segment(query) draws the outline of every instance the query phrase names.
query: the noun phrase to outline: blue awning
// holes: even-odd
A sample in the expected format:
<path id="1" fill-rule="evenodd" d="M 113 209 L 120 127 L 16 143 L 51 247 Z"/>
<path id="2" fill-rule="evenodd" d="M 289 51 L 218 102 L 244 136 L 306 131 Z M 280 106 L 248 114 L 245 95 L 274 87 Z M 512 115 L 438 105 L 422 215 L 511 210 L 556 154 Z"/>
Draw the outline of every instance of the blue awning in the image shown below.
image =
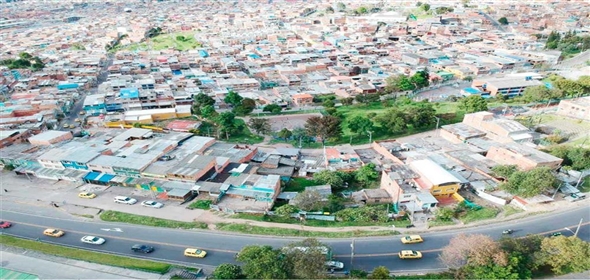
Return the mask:
<path id="1" fill-rule="evenodd" d="M 114 175 L 112 175 L 103 173 L 100 177 L 99 177 L 94 180 L 98 180 L 98 181 L 103 183 L 107 183 L 116 176 Z"/>
<path id="2" fill-rule="evenodd" d="M 87 174 L 83 179 L 83 180 L 87 180 L 89 181 L 94 180 L 102 173 L 96 172 L 91 172 Z"/>

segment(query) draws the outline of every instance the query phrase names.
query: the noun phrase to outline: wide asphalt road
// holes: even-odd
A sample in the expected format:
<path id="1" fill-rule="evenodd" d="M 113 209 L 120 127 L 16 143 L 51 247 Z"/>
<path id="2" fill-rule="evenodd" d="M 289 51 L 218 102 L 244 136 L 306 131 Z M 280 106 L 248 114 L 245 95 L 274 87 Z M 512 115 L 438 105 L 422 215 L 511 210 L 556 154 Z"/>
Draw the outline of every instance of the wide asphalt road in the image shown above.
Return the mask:
<path id="1" fill-rule="evenodd" d="M 244 246 L 254 244 L 280 247 L 300 239 L 262 236 L 241 235 L 204 230 L 186 230 L 148 227 L 125 224 L 74 220 L 19 213 L 5 210 L 2 214 L 2 220 L 13 222 L 13 227 L 6 229 L 2 229 L 0 233 L 34 239 L 38 238 L 42 241 L 93 250 L 113 253 L 188 265 L 204 265 L 215 266 L 222 263 L 234 262 L 234 255 Z M 460 233 L 476 233 L 489 235 L 496 239 L 500 238 L 503 230 L 508 228 L 516 230 L 512 237 L 524 236 L 528 234 L 547 234 L 559 231 L 566 235 L 573 235 L 563 228 L 566 227 L 574 231 L 581 218 L 584 222 L 577 236 L 587 241 L 590 241 L 590 205 L 559 213 L 535 216 L 501 224 L 449 231 L 434 232 L 421 234 L 425 241 L 418 244 L 401 244 L 399 236 L 364 238 L 356 238 L 353 265 L 354 269 L 370 270 L 382 265 L 393 271 L 432 270 L 444 268 L 438 260 L 438 255 L 442 247 L 446 246 L 451 238 Z M 321 241 L 331 246 L 336 259 L 346 263 L 346 269 L 350 269 L 352 239 L 322 239 Z M 395 254 L 404 249 L 421 250 L 424 256 L 422 260 L 400 260 Z M 203 259 L 195 259 L 182 256 L 186 247 L 197 247 L 208 251 L 208 256 Z M 147 255 L 131 252 L 130 247 L 137 243 L 150 245 L 156 248 L 155 252 Z M 81 243 L 80 238 L 85 235 L 101 236 L 107 240 L 104 245 L 93 245 Z M 66 235 L 60 238 L 53 238 L 42 235 L 43 229 L 52 227 L 66 231 Z"/>

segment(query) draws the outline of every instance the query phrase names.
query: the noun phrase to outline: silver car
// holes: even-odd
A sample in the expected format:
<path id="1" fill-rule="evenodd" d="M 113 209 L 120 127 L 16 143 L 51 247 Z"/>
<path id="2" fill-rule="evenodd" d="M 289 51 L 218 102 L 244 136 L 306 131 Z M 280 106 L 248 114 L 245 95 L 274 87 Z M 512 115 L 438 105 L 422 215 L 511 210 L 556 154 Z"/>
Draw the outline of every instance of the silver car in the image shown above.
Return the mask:
<path id="1" fill-rule="evenodd" d="M 96 245 L 101 245 L 105 243 L 107 241 L 103 238 L 94 236 L 85 236 L 81 238 L 81 242 Z"/>
<path id="2" fill-rule="evenodd" d="M 142 206 L 154 208 L 161 208 L 165 205 L 161 203 L 160 202 L 152 201 L 143 201 L 141 204 Z"/>

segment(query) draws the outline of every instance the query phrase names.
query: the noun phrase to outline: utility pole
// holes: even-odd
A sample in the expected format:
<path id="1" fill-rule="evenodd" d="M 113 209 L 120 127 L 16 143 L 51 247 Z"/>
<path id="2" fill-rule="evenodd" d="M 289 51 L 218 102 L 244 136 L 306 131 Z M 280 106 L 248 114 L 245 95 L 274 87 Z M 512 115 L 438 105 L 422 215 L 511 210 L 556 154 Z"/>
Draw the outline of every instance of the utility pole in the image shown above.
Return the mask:
<path id="1" fill-rule="evenodd" d="M 372 132 L 371 131 L 367 131 L 367 133 L 368 133 L 370 137 L 369 140 L 369 144 L 373 143 L 372 142 Z"/>

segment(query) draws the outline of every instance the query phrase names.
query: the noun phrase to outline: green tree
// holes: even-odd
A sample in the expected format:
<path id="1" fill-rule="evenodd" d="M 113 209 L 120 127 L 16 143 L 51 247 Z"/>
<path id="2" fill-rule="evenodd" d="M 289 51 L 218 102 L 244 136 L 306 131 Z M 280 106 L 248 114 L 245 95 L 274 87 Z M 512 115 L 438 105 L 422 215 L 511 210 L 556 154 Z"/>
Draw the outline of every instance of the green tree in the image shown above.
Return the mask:
<path id="1" fill-rule="evenodd" d="M 511 174 L 506 182 L 502 183 L 500 187 L 512 194 L 521 196 L 526 198 L 536 196 L 557 186 L 558 185 L 558 181 L 550 168 L 546 167 L 538 167 L 528 171 L 517 171 Z"/>
<path id="2" fill-rule="evenodd" d="M 276 208 L 277 209 L 273 212 L 276 214 L 284 217 L 288 217 L 292 214 L 297 213 L 298 211 L 297 207 L 290 204 L 286 204 Z"/>
<path id="3" fill-rule="evenodd" d="M 242 268 L 238 265 L 228 263 L 224 263 L 216 267 L 213 273 L 214 280 L 215 279 L 244 279 L 244 274 L 243 276 Z"/>
<path id="4" fill-rule="evenodd" d="M 360 7 L 356 10 L 358 14 L 364 14 L 368 13 L 368 9 L 366 7 L 362 6 Z"/>
<path id="5" fill-rule="evenodd" d="M 324 199 L 318 191 L 314 190 L 306 190 L 300 193 L 299 193 L 293 198 L 292 203 L 298 208 L 305 211 L 320 210 L 325 204 Z"/>
<path id="6" fill-rule="evenodd" d="M 315 116 L 310 118 L 306 121 L 305 128 L 308 134 L 308 135 L 312 135 L 320 138 L 323 145 L 328 138 L 336 138 L 340 137 L 341 131 L 341 119 L 333 116 Z"/>
<path id="7" fill-rule="evenodd" d="M 413 104 L 410 108 L 406 109 L 405 118 L 406 124 L 411 125 L 416 128 L 426 127 L 433 124 L 436 120 L 435 116 L 436 112 L 432 104 L 426 101 L 424 102 L 420 102 Z"/>
<path id="8" fill-rule="evenodd" d="M 463 109 L 466 113 L 470 113 L 482 111 L 487 111 L 488 107 L 487 103 L 485 99 L 479 95 L 471 95 L 469 96 L 460 100 L 459 109 Z"/>
<path id="9" fill-rule="evenodd" d="M 248 123 L 248 124 L 257 134 L 261 135 L 265 135 L 270 133 L 271 131 L 271 126 L 268 119 L 264 118 L 251 118 Z"/>
<path id="10" fill-rule="evenodd" d="M 219 126 L 220 132 L 225 134 L 226 135 L 226 139 L 229 139 L 229 136 L 237 131 L 238 127 L 236 125 L 235 118 L 235 114 L 231 112 L 222 112 L 217 118 L 217 123 Z"/>
<path id="11" fill-rule="evenodd" d="M 406 131 L 407 127 L 406 118 L 406 114 L 398 108 L 393 108 L 388 110 L 383 114 L 379 115 L 375 118 L 377 122 L 381 124 L 381 126 L 387 131 L 393 134 L 401 133 Z"/>
<path id="12" fill-rule="evenodd" d="M 19 54 L 19 58 L 25 60 L 31 60 L 33 57 L 30 53 L 26 52 L 22 52 Z"/>
<path id="13" fill-rule="evenodd" d="M 219 114 L 216 112 L 215 108 L 211 105 L 207 105 L 200 108 L 200 115 L 204 118 L 208 119 L 212 119 L 216 118 Z"/>
<path id="14" fill-rule="evenodd" d="M 559 98 L 563 97 L 563 93 L 559 90 L 555 89 L 549 89 L 543 85 L 538 86 L 529 87 L 524 90 L 522 99 L 528 102 L 536 102 Z"/>
<path id="15" fill-rule="evenodd" d="M 292 266 L 292 278 L 305 279 L 320 279 L 325 278 L 326 269 L 325 265 L 326 257 L 322 252 L 321 247 L 327 247 L 316 239 L 309 238 L 301 241 L 292 243 L 287 246 L 286 253 L 286 261 Z M 296 249 L 294 248 L 303 248 L 308 248 L 304 251 Z"/>
<path id="16" fill-rule="evenodd" d="M 581 170 L 590 169 L 590 149 L 579 147 L 567 146 L 564 145 L 560 146 L 555 146 L 548 150 L 549 153 L 555 156 L 563 159 L 562 166 L 568 166 L 575 170 Z"/>
<path id="17" fill-rule="evenodd" d="M 366 131 L 372 131 L 374 127 L 373 121 L 366 117 L 360 116 L 355 116 L 349 120 L 347 125 L 350 130 L 354 133 L 359 134 L 363 134 L 368 132 Z"/>
<path id="18" fill-rule="evenodd" d="M 416 85 L 411 79 L 411 78 L 404 75 L 399 78 L 397 86 L 401 91 L 405 91 L 414 90 L 416 89 Z"/>
<path id="19" fill-rule="evenodd" d="M 244 98 L 239 105 L 234 107 L 233 112 L 237 115 L 244 116 L 250 114 L 256 107 L 256 101 L 250 98 Z"/>
<path id="20" fill-rule="evenodd" d="M 368 186 L 372 183 L 370 182 L 375 182 L 379 176 L 379 174 L 376 170 L 376 166 L 372 163 L 367 163 L 369 164 L 364 165 L 355 172 L 355 179 L 359 182 L 364 186 Z"/>
<path id="21" fill-rule="evenodd" d="M 281 251 L 274 249 L 270 246 L 263 246 L 251 245 L 242 248 L 242 250 L 238 253 L 237 260 L 244 263 L 243 270 L 249 279 L 286 279 L 291 278 L 290 271 L 291 271 L 290 264 L 285 261 L 280 260 L 284 258 Z"/>
<path id="22" fill-rule="evenodd" d="M 292 136 L 294 139 L 302 141 L 303 140 L 308 138 L 308 135 L 306 129 L 302 127 L 297 127 L 292 130 Z"/>
<path id="23" fill-rule="evenodd" d="M 429 11 L 431 6 L 430 5 L 430 4 L 425 3 L 426 4 L 422 4 L 420 7 L 424 12 L 428 12 Z"/>
<path id="24" fill-rule="evenodd" d="M 397 74 L 399 75 L 393 75 L 386 78 L 386 85 L 384 89 L 385 93 L 390 94 L 390 93 L 394 93 L 402 91 L 400 87 L 401 80 L 405 77 L 407 78 L 406 76 L 402 74 Z"/>
<path id="25" fill-rule="evenodd" d="M 142 124 L 138 122 L 136 122 L 131 125 L 135 128 L 141 128 L 142 126 Z"/>
<path id="26" fill-rule="evenodd" d="M 326 14 L 334 13 L 335 12 L 332 6 L 328 6 L 325 11 Z"/>
<path id="27" fill-rule="evenodd" d="M 515 165 L 497 165 L 491 168 L 494 176 L 501 178 L 507 179 L 514 173 L 518 171 L 517 166 Z"/>
<path id="28" fill-rule="evenodd" d="M 334 188 L 338 188 L 343 186 L 344 185 L 344 181 L 342 177 L 336 172 L 327 170 L 322 170 L 313 174 L 314 181 L 315 181 L 321 184 L 325 184 L 330 185 Z"/>
<path id="29" fill-rule="evenodd" d="M 334 101 L 330 100 L 326 100 L 321 104 L 326 108 L 334 108 L 335 106 L 335 105 Z"/>
<path id="30" fill-rule="evenodd" d="M 354 100 L 354 98 L 352 97 L 347 97 L 349 98 L 345 98 L 341 99 L 341 103 L 344 105 L 352 105 Z"/>
<path id="31" fill-rule="evenodd" d="M 275 104 L 268 104 L 263 107 L 263 112 L 269 112 L 276 113 L 280 113 L 282 109 L 279 105 Z"/>
<path id="32" fill-rule="evenodd" d="M 501 249 L 507 252 L 509 252 L 511 257 L 518 257 L 520 262 L 519 267 L 517 270 L 520 276 L 519 279 L 530 279 L 534 273 L 540 272 L 537 262 L 536 254 L 541 250 L 541 243 L 545 237 L 538 235 L 530 235 L 518 239 L 510 238 L 503 238 L 499 241 Z"/>
<path id="33" fill-rule="evenodd" d="M 455 211 L 452 209 L 448 207 L 442 207 L 438 208 L 435 214 L 435 216 L 436 220 L 441 221 L 452 221 L 452 220 L 454 217 Z"/>
<path id="34" fill-rule="evenodd" d="M 554 82 L 555 87 L 563 91 L 566 95 L 571 96 L 576 96 L 590 92 L 590 88 L 588 88 L 581 84 L 575 81 L 565 79 L 561 79 Z"/>
<path id="35" fill-rule="evenodd" d="M 243 99 L 237 92 L 233 91 L 230 90 L 226 95 L 224 99 L 224 102 L 231 105 L 235 107 L 236 106 L 240 105 Z"/>
<path id="36" fill-rule="evenodd" d="M 368 278 L 371 279 L 391 279 L 390 272 L 387 268 L 383 266 L 378 266 L 380 267 L 376 267 L 369 276 Z"/>
<path id="37" fill-rule="evenodd" d="M 286 141 L 293 135 L 291 131 L 289 129 L 285 128 L 284 128 L 278 132 L 277 135 L 280 138 L 284 139 Z"/>
<path id="38" fill-rule="evenodd" d="M 429 74 L 427 70 L 423 70 L 425 71 L 418 71 L 411 77 L 410 78 L 410 82 L 413 83 L 415 88 L 423 88 L 428 86 L 429 84 Z"/>
<path id="39" fill-rule="evenodd" d="M 212 106 L 215 104 L 215 100 L 207 95 L 203 93 L 196 94 L 198 95 L 193 96 L 194 102 L 193 100 L 193 105 L 192 110 L 193 108 L 193 113 L 197 115 L 201 115 L 201 108 L 209 105 Z"/>
<path id="40" fill-rule="evenodd" d="M 506 17 L 502 17 L 498 19 L 498 22 L 503 25 L 508 25 L 509 23 Z"/>
<path id="41" fill-rule="evenodd" d="M 538 259 L 539 263 L 549 265 L 554 273 L 559 274 L 581 272 L 590 270 L 590 243 L 584 241 L 576 237 L 572 237 L 559 236 L 557 237 L 543 239 L 541 246 L 541 250 L 538 255 Z"/>

